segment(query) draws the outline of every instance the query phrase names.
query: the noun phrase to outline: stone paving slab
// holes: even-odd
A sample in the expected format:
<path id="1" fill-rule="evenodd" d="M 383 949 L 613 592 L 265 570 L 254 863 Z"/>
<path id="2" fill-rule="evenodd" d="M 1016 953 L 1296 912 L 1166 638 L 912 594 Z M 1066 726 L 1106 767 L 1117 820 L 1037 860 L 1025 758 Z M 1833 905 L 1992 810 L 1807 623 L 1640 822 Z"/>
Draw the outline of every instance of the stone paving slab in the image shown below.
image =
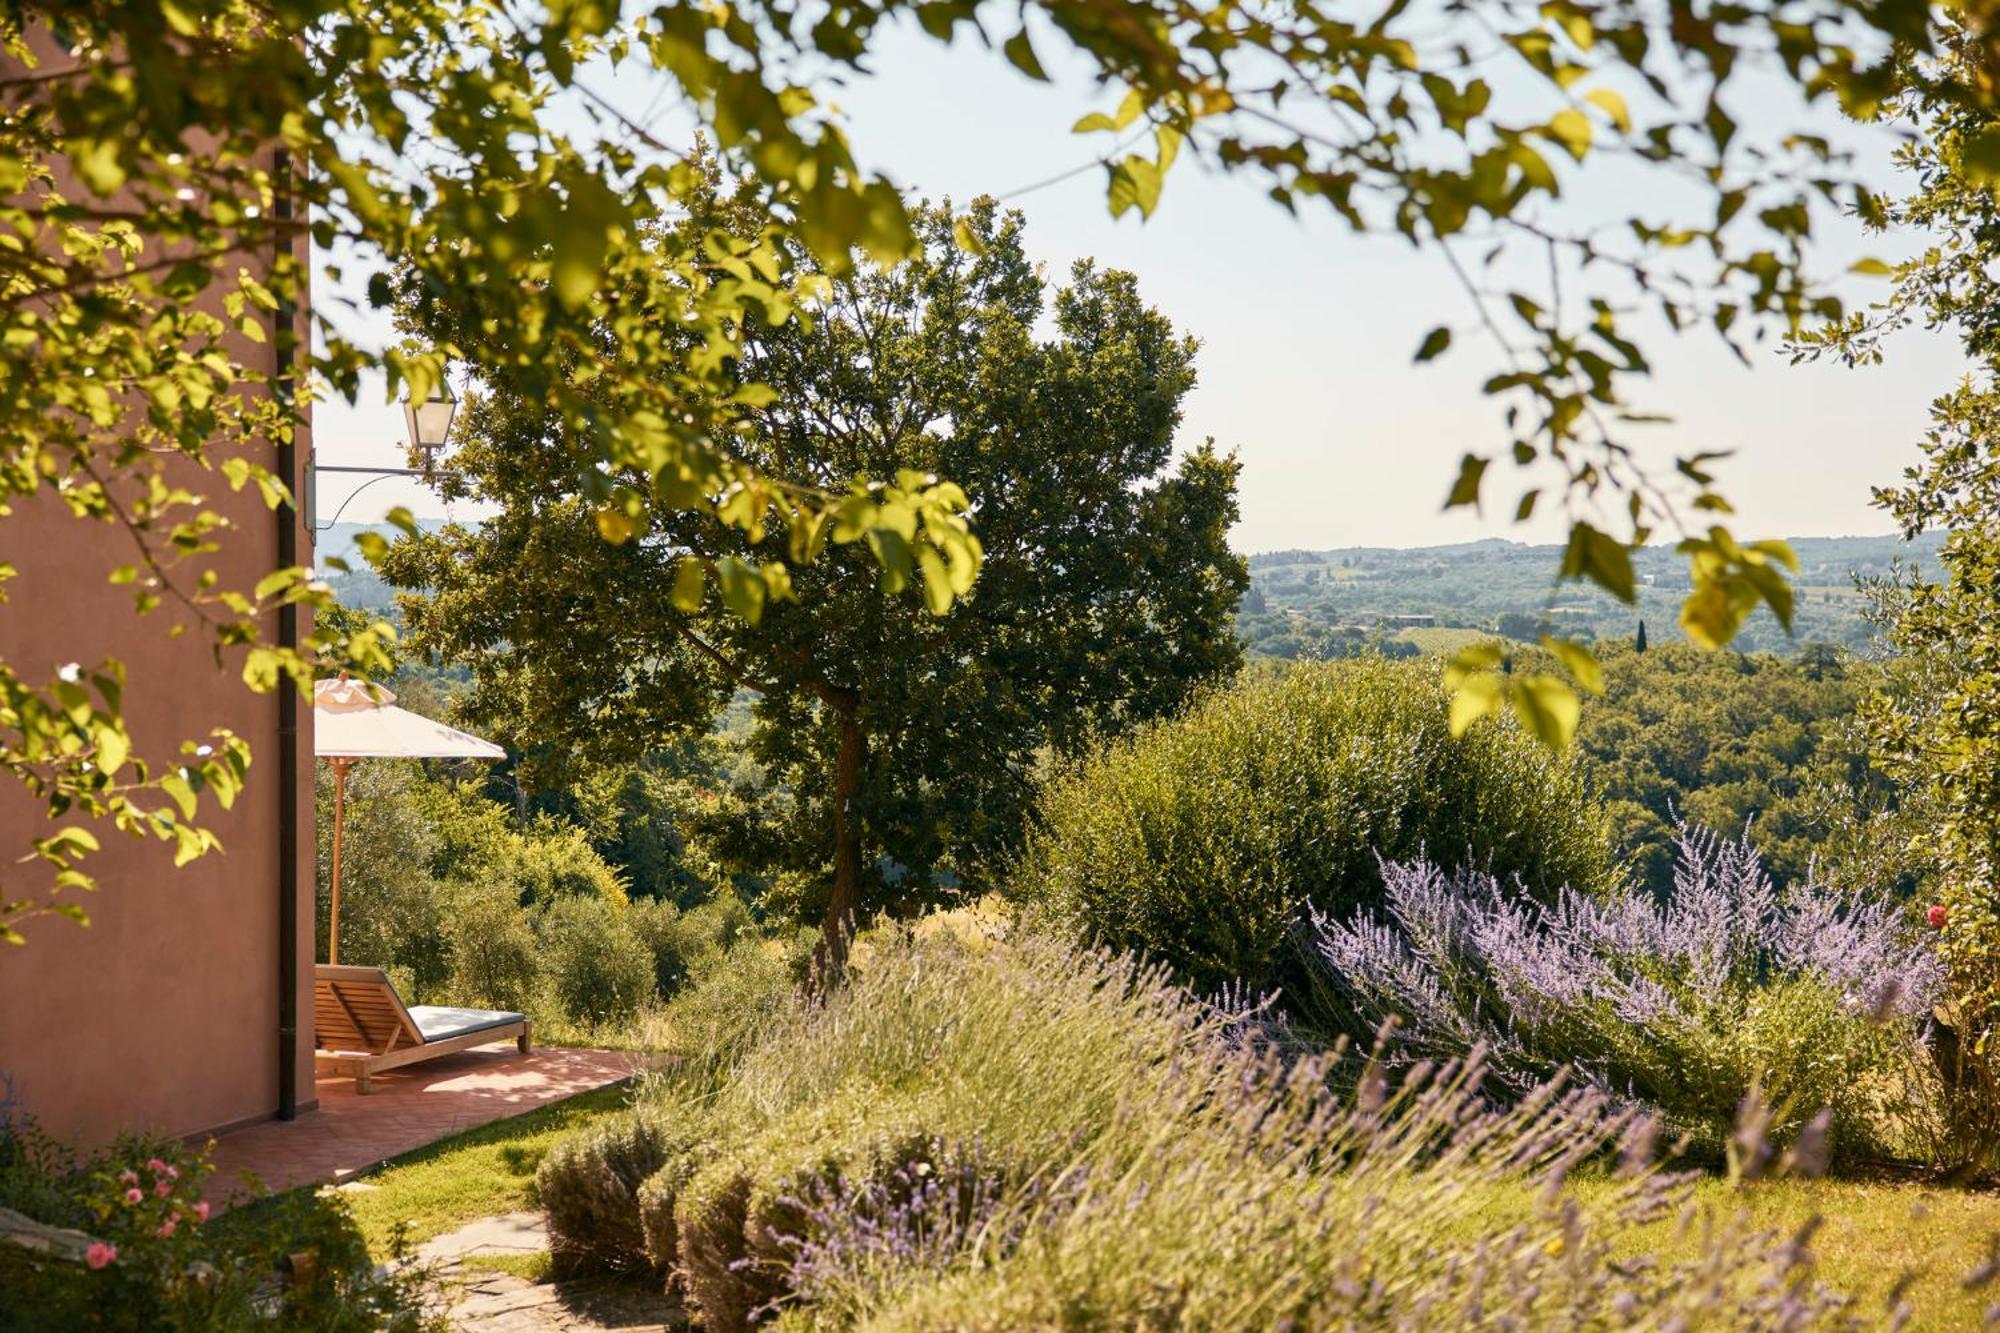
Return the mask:
<path id="1" fill-rule="evenodd" d="M 351 1079 L 330 1078 L 317 1081 L 318 1108 L 290 1122 L 266 1121 L 222 1135 L 214 1142 L 209 1198 L 222 1205 L 244 1196 L 240 1175 L 247 1171 L 273 1193 L 300 1186 L 339 1182 L 381 1162 L 458 1132 L 517 1115 L 625 1079 L 634 1072 L 626 1053 L 544 1046 L 523 1057 L 509 1040 L 374 1075 L 370 1094 L 357 1095 Z"/>
<path id="2" fill-rule="evenodd" d="M 433 1238 L 417 1247 L 412 1257 L 419 1264 L 447 1262 L 482 1254 L 531 1254 L 549 1249 L 547 1227 L 543 1214 L 532 1211 L 520 1211 L 484 1218 Z"/>
<path id="3" fill-rule="evenodd" d="M 470 1283 L 448 1315 L 451 1326 L 462 1333 L 596 1333 L 600 1330 L 617 1330 L 622 1333 L 680 1333 L 689 1326 L 685 1314 L 665 1296 L 630 1282 L 609 1279 L 537 1284 L 507 1275 L 493 1275 Z"/>
<path id="4" fill-rule="evenodd" d="M 517 1212 L 484 1218 L 423 1243 L 410 1262 L 432 1268 L 451 1294 L 445 1307 L 450 1326 L 465 1333 L 596 1333 L 601 1330 L 618 1330 L 622 1333 L 659 1333 L 687 1328 L 686 1313 L 653 1282 L 611 1279 L 535 1283 L 507 1273 L 465 1271 L 461 1261 L 482 1255 L 531 1254 L 548 1248 L 544 1216 L 535 1212 Z"/>

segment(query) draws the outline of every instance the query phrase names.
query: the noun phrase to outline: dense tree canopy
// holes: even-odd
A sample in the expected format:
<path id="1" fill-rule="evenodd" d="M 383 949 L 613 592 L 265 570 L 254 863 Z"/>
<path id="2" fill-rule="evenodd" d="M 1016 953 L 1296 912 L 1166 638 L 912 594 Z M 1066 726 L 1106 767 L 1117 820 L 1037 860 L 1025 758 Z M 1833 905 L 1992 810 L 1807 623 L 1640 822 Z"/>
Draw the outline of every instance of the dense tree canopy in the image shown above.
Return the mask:
<path id="1" fill-rule="evenodd" d="M 1857 711 L 1884 679 L 1883 667 L 1869 660 L 1809 651 L 1792 660 L 1765 654 L 1710 653 L 1682 644 L 1641 647 L 1599 647 L 1606 678 L 1604 696 L 1586 702 L 1576 739 L 1584 770 L 1605 802 L 1618 850 L 1634 860 L 1634 880 L 1662 894 L 1673 885 L 1675 829 L 1682 822 L 1731 836 L 1747 833 L 1780 884 L 1803 882 L 1815 874 L 1842 890 L 1910 894 L 1927 878 L 1904 850 L 1913 829 L 1890 784 L 1871 768 L 1866 735 L 1855 725 Z"/>
<path id="2" fill-rule="evenodd" d="M 500 506 L 492 520 L 398 543 L 382 563 L 392 579 L 430 594 L 406 603 L 414 645 L 473 668 L 461 713 L 525 748 L 541 742 L 560 756 L 630 757 L 702 728 L 734 690 L 756 692 L 754 754 L 791 797 L 772 852 L 791 871 L 800 913 L 833 921 L 885 907 L 918 906 L 983 870 L 1020 840 L 1037 759 L 1168 712 L 1241 661 L 1231 618 L 1248 576 L 1225 540 L 1235 517 L 1235 461 L 1206 445 L 1174 460 L 1181 400 L 1194 383 L 1194 343 L 1141 300 L 1132 276 L 1079 262 L 1054 292 L 1022 252 L 1022 219 L 984 201 L 962 216 L 940 207 L 915 213 L 922 250 L 893 269 L 864 265 L 838 277 L 801 320 L 746 329 L 737 373 L 774 391 L 746 420 L 737 448 L 769 474 L 834 491 L 864 476 L 947 475 L 972 488 L 983 559 L 979 583 L 945 616 L 877 593 L 868 555 L 841 547 L 795 569 L 790 600 L 771 601 L 753 623 L 688 592 L 689 570 L 728 567 L 743 550 L 716 527 L 662 506 L 642 514 L 644 535 L 614 547 L 597 539 L 590 504 L 573 486 L 577 443 L 543 403 L 498 380 L 468 401 L 453 493 Z M 409 316 L 426 336 L 468 337 L 433 325 L 453 312 L 416 296 Z"/>

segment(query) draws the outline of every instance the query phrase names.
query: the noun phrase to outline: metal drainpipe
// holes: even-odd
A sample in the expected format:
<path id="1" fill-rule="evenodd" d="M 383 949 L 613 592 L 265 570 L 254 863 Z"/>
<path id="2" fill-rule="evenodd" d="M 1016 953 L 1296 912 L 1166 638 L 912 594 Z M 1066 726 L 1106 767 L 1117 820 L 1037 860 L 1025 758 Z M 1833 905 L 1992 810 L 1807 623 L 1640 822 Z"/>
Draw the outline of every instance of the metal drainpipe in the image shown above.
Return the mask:
<path id="1" fill-rule="evenodd" d="M 299 764 L 299 692 L 288 679 L 278 686 L 278 764 L 280 820 L 278 880 L 278 1120 L 289 1121 L 298 1115 L 297 1069 L 299 954 L 298 948 Z M 288 418 L 295 403 L 296 305 L 289 297 L 281 297 L 273 314 L 274 375 L 272 393 Z M 281 146 L 274 151 L 275 215 L 280 225 L 277 246 L 292 245 L 288 224 L 294 216 L 289 153 Z M 276 506 L 279 568 L 298 565 L 298 511 L 291 503 Z M 302 494 L 295 431 L 287 430 L 277 441 L 276 470 L 295 496 Z M 278 607 L 277 639 L 280 649 L 296 650 L 300 642 L 299 611 L 295 602 Z"/>

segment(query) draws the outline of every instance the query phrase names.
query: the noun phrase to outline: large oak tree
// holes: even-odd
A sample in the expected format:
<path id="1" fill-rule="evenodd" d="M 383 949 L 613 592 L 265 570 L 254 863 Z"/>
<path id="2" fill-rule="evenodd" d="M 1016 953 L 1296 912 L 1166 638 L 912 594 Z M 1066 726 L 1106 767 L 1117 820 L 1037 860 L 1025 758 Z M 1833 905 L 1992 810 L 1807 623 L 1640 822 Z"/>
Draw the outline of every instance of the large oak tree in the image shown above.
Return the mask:
<path id="1" fill-rule="evenodd" d="M 494 518 L 397 543 L 383 565 L 394 581 L 426 592 L 406 603 L 415 644 L 474 671 L 462 708 L 470 719 L 537 753 L 626 759 L 701 727 L 736 689 L 756 691 L 756 752 L 792 798 L 776 843 L 803 912 L 824 922 L 823 957 L 837 964 L 847 923 L 877 911 L 913 909 L 988 871 L 1020 838 L 1035 764 L 1169 711 L 1240 663 L 1231 620 L 1248 575 L 1225 541 L 1236 515 L 1236 461 L 1206 444 L 1175 459 L 1174 440 L 1197 346 L 1142 300 L 1132 276 L 1079 261 L 1056 291 L 1023 252 L 1021 217 L 983 201 L 961 216 L 939 207 L 914 214 L 921 248 L 908 262 L 835 275 L 799 320 L 745 328 L 733 375 L 765 387 L 732 448 L 767 474 L 835 494 L 865 477 L 950 478 L 974 497 L 970 516 L 983 554 L 978 582 L 949 609 L 880 594 L 886 561 L 860 544 L 837 544 L 793 569 L 791 599 L 770 599 L 749 619 L 699 595 L 704 580 L 763 586 L 747 572 L 744 535 L 679 507 L 652 503 L 630 517 L 635 531 L 619 545 L 602 540 L 596 507 L 576 487 L 579 441 L 545 403 L 495 380 L 468 398 L 452 493 L 500 507 Z M 457 343 L 473 336 L 458 308 L 415 287 L 404 307 L 416 333 Z M 756 225 L 754 215 L 722 203 L 679 224 L 727 232 Z"/>

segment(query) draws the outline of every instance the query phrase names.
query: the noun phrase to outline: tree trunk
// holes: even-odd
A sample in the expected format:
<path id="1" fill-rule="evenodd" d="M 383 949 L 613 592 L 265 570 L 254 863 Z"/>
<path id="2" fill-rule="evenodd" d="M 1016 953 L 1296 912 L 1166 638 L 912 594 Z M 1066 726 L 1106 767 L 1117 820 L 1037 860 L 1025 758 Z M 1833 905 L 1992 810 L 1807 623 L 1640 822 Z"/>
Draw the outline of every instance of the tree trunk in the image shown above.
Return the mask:
<path id="1" fill-rule="evenodd" d="M 859 700 L 855 693 L 844 691 L 829 700 L 839 731 L 833 797 L 834 883 L 814 955 L 811 988 L 818 994 L 839 984 L 859 907 L 860 839 L 853 803 L 861 788 L 866 742 L 859 714 Z"/>

